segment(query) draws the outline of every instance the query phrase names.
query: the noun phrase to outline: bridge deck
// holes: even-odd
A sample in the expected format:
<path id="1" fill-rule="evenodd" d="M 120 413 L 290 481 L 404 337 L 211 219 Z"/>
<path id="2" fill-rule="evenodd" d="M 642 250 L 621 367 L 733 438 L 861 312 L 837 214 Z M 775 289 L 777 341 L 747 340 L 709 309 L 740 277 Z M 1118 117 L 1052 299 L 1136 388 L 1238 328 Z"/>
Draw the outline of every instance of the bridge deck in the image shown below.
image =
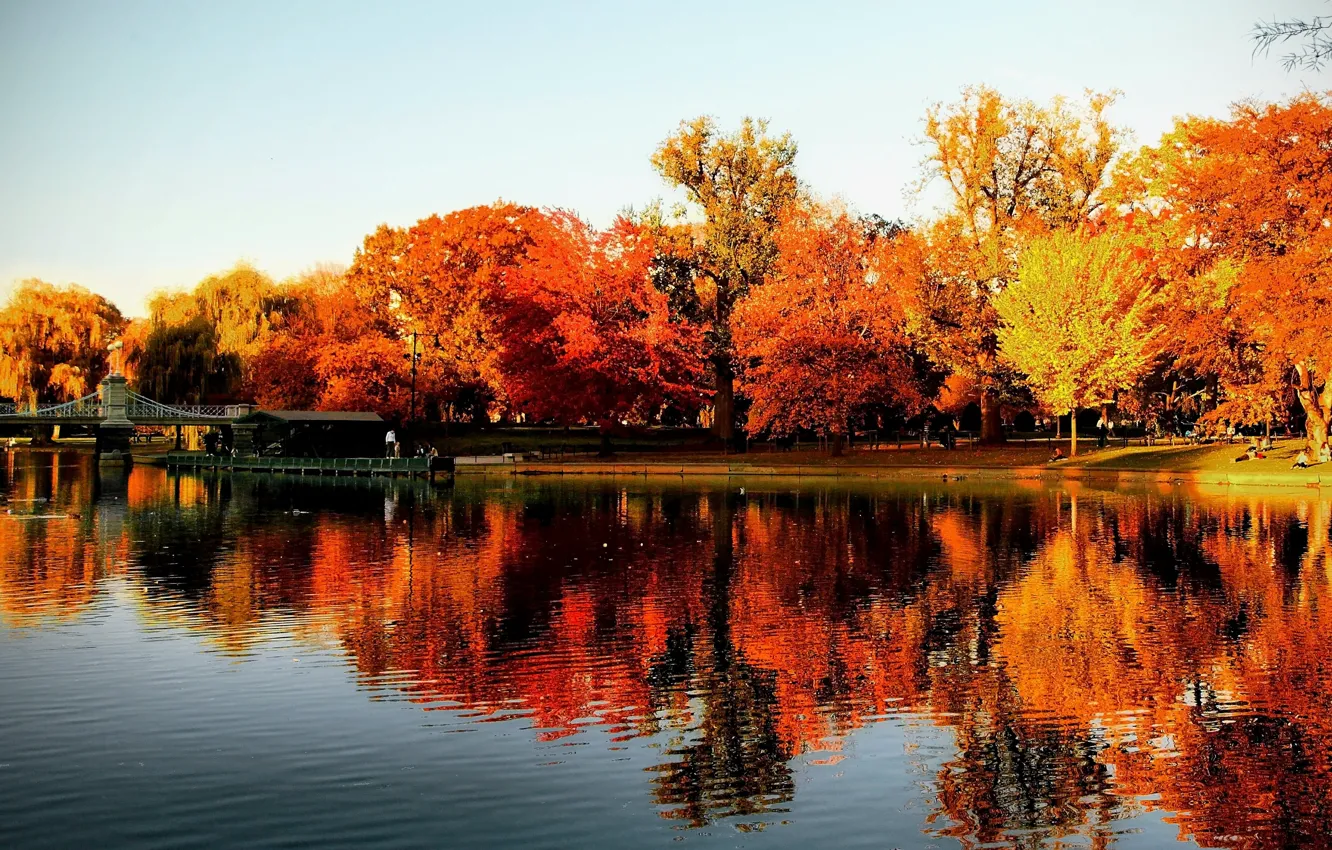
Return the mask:
<path id="1" fill-rule="evenodd" d="M 19 413 L 0 415 L 0 425 L 38 426 L 43 425 L 72 425 L 85 426 L 102 425 L 105 420 L 100 414 L 88 416 L 69 415 L 59 416 L 44 416 Z M 162 427 L 178 425 L 213 426 L 229 425 L 235 421 L 232 417 L 177 417 L 157 416 L 153 417 L 133 418 L 130 423 L 135 426 Z"/>

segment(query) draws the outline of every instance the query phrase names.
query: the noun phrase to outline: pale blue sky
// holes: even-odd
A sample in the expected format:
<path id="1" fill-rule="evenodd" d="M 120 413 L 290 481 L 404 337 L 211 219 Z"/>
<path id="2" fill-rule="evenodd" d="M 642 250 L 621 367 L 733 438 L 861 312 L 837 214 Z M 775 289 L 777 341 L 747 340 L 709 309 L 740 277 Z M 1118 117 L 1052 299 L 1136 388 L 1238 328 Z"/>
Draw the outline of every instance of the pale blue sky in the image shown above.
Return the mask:
<path id="1" fill-rule="evenodd" d="M 1276 56 L 1251 58 L 1250 30 L 1256 19 L 1332 13 L 1324 0 L 1046 0 L 887 2 L 448 3 L 234 2 L 0 2 L 0 290 L 25 276 L 84 284 L 138 314 L 148 291 L 189 284 L 245 258 L 280 279 L 320 262 L 347 263 L 364 235 L 380 223 L 409 224 L 423 216 L 498 199 L 571 208 L 601 226 L 623 207 L 668 194 L 648 162 L 653 148 L 683 118 L 709 113 L 731 126 L 744 114 L 766 117 L 799 142 L 798 170 L 820 194 L 842 196 L 861 212 L 908 216 L 907 188 L 919 175 L 921 117 L 930 102 L 953 99 L 966 83 L 985 83 L 1013 96 L 1075 95 L 1088 87 L 1125 92 L 1111 116 L 1149 143 L 1180 113 L 1219 114 L 1241 97 L 1276 99 L 1305 89 L 1332 89 L 1330 72 L 1284 72 Z"/>

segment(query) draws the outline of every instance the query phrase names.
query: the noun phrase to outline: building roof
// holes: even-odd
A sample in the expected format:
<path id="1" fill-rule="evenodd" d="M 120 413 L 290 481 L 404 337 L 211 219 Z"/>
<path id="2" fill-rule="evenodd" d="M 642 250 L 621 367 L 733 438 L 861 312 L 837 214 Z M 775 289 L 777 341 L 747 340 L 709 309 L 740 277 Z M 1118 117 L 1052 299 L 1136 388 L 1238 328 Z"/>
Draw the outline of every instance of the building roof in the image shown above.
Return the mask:
<path id="1" fill-rule="evenodd" d="M 292 423 L 355 423 L 359 424 L 376 423 L 383 424 L 384 420 L 378 414 L 371 412 L 339 411 L 266 410 L 257 410 L 236 421 L 243 423 L 253 421 L 259 418 L 267 418 L 280 420 Z"/>

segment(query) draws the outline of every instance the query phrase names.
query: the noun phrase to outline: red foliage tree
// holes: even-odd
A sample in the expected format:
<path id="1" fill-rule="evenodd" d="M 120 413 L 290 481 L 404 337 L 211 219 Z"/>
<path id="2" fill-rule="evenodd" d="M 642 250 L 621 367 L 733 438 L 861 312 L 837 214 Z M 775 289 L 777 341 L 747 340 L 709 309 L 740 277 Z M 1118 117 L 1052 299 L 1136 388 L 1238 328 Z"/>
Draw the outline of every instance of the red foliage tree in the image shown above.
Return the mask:
<path id="1" fill-rule="evenodd" d="M 649 420 L 665 403 L 691 398 L 702 371 L 697 352 L 703 348 L 692 325 L 672 319 L 665 296 L 652 286 L 650 272 L 655 249 L 647 232 L 623 220 L 601 234 L 568 213 L 499 203 L 427 218 L 404 230 L 382 228 L 369 237 L 348 274 L 352 289 L 401 338 L 414 333 L 425 338 L 423 370 L 434 369 L 478 400 L 495 400 L 505 411 L 564 422 L 594 421 L 605 427 L 626 419 Z"/>
<path id="2" fill-rule="evenodd" d="M 622 420 L 649 421 L 666 403 L 694 400 L 702 373 L 701 342 L 696 327 L 672 319 L 665 295 L 653 288 L 649 273 L 655 249 L 647 232 L 621 218 L 610 231 L 599 233 L 568 212 L 549 212 L 519 261 L 490 281 L 486 303 L 499 344 L 497 362 L 509 403 L 537 419 L 553 419 L 560 422 L 597 421 L 604 433 Z"/>
<path id="3" fill-rule="evenodd" d="M 905 334 L 902 306 L 876 258 L 876 252 L 862 225 L 845 214 L 804 208 L 789 217 L 778 233 L 779 257 L 775 274 L 738 305 L 733 323 L 736 348 L 742 362 L 741 390 L 751 401 L 748 424 L 752 431 L 770 430 L 779 434 L 806 427 L 833 437 L 833 453 L 838 454 L 851 418 L 871 404 L 894 403 L 912 407 L 922 402 Z"/>

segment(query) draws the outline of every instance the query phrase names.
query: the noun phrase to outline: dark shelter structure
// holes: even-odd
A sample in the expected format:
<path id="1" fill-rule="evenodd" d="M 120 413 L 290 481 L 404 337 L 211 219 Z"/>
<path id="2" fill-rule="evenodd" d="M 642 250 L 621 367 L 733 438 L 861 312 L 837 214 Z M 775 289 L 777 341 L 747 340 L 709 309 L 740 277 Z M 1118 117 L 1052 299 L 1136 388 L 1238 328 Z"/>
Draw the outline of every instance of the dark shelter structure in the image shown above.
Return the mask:
<path id="1" fill-rule="evenodd" d="M 275 410 L 259 410 L 240 418 L 233 424 L 235 449 L 241 455 L 324 458 L 377 457 L 383 455 L 384 437 L 388 426 L 378 414 L 365 412 Z"/>

